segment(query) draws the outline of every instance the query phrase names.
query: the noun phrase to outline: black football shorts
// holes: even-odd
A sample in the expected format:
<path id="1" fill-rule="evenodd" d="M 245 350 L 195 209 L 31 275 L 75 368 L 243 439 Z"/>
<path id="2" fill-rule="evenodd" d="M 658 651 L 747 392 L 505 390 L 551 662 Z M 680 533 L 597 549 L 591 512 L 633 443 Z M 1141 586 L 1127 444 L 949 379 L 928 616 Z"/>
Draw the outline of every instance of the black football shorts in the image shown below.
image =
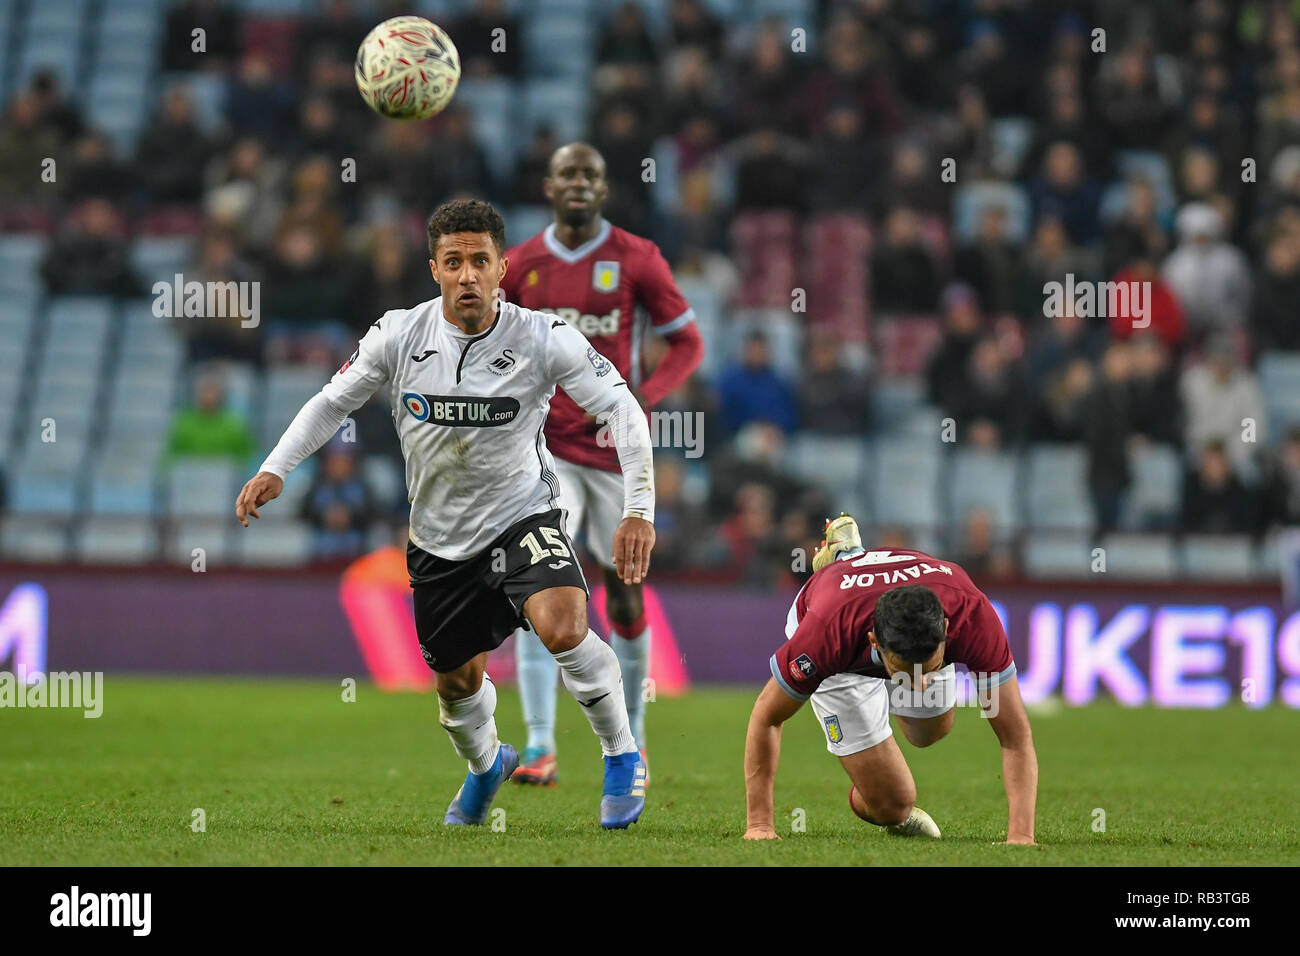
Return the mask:
<path id="1" fill-rule="evenodd" d="M 408 571 L 414 592 L 414 606 L 417 634 L 425 661 L 436 672 L 454 671 L 479 653 L 497 648 L 519 626 L 528 626 L 522 615 L 525 601 L 534 593 L 551 587 L 574 586 L 590 594 L 571 541 L 565 532 L 563 511 L 557 509 L 525 518 L 511 526 L 474 557 L 459 562 L 439 558 L 408 541 Z"/>

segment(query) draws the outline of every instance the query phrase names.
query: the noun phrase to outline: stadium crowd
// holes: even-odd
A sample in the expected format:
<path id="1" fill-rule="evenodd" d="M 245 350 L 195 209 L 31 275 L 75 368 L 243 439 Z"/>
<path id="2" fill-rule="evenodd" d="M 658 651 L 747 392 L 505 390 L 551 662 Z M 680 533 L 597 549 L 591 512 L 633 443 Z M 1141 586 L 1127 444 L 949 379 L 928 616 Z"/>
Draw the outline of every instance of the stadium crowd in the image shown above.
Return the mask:
<path id="1" fill-rule="evenodd" d="M 1300 430 L 1287 431 L 1257 373 L 1259 356 L 1300 351 L 1300 20 L 1286 2 L 1110 0 L 1046 3 L 1011 0 L 828 0 L 805 4 L 811 19 L 735 19 L 704 0 L 672 0 L 653 18 L 635 2 L 612 4 L 593 35 L 590 109 L 581 128 L 608 161 L 608 220 L 656 240 L 683 281 L 716 290 L 722 307 L 707 340 L 720 350 L 664 407 L 704 415 L 706 453 L 698 460 L 667 449 L 658 454 L 658 569 L 715 571 L 761 589 L 798 577 L 791 551 L 812 544 L 841 501 L 815 480 L 817 461 L 790 466 L 791 450 L 806 438 L 889 435 L 901 395 L 908 415 L 928 414 L 939 451 L 1017 452 L 1047 442 L 1084 448 L 1094 535 L 1123 526 L 1134 451 L 1153 445 L 1177 451 L 1182 492 L 1172 513 L 1142 519 L 1146 530 L 1256 535 L 1300 522 Z M 126 153 L 44 72 L 9 97 L 0 134 L 0 229 L 53 235 L 39 269 L 48 294 L 148 295 L 127 254 L 137 234 L 191 234 L 198 238 L 186 278 L 263 281 L 262 324 L 190 319 L 185 331 L 196 400 L 176 418 L 168 455 L 215 454 L 255 464 L 254 434 L 222 407 L 221 363 L 318 364 L 326 375 L 379 313 L 431 297 L 422 220 L 440 200 L 468 194 L 536 212 L 557 129 L 538 123 L 504 173 L 479 135 L 468 99 L 426 124 L 387 122 L 363 108 L 351 69 L 358 42 L 389 8 L 329 0 L 317 16 L 274 19 L 273 44 L 252 13 L 220 0 L 187 0 L 168 9 L 157 57 L 165 84 L 147 127 Z M 404 504 L 367 487 L 348 447 L 331 448 L 301 508 L 323 556 L 359 554 L 375 517 L 400 523 Z M 482 0 L 446 26 L 462 54 L 464 83 L 531 82 L 524 56 L 532 4 Z M 877 544 L 940 544 L 980 574 L 1016 574 L 1018 542 L 986 509 L 972 509 L 947 526 L 920 529 L 872 515 Z M 1149 325 L 1045 304 L 1045 282 L 1150 282 Z M 357 413 L 363 450 L 401 460 L 383 406 Z M 223 91 L 218 125 L 201 123 L 189 75 L 217 77 Z M 49 190 L 32 190 L 29 172 L 51 155 L 65 172 Z M 206 54 L 189 55 L 193 27 L 206 29 Z M 506 51 L 493 50 L 493 29 L 505 27 Z M 355 182 L 339 175 L 346 158 L 355 160 Z"/>

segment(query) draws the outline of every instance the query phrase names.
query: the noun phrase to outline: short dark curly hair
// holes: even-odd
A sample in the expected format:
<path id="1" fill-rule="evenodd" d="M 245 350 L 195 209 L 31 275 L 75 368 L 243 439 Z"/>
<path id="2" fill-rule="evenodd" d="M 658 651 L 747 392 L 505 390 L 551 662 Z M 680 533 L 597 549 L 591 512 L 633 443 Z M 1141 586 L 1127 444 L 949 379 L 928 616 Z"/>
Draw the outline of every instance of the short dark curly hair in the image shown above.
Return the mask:
<path id="1" fill-rule="evenodd" d="M 430 257 L 436 258 L 437 241 L 441 235 L 463 232 L 489 234 L 499 254 L 504 253 L 506 245 L 504 217 L 490 204 L 480 200 L 457 199 L 442 203 L 430 216 L 427 227 Z"/>
<path id="2" fill-rule="evenodd" d="M 944 610 L 936 594 L 929 588 L 922 585 L 911 585 L 888 590 L 878 600 L 873 611 L 873 629 L 879 646 L 909 663 L 921 663 L 928 660 L 946 639 L 944 624 Z"/>

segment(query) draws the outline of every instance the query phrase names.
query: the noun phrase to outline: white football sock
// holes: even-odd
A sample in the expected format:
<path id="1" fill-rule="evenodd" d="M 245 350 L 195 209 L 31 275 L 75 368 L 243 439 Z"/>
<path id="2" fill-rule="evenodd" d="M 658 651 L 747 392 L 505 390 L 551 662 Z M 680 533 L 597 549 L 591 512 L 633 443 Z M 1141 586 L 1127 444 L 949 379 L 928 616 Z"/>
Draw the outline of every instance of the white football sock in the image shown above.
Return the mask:
<path id="1" fill-rule="evenodd" d="M 471 772 L 478 774 L 487 772 L 494 764 L 500 748 L 494 716 L 497 696 L 493 682 L 485 674 L 480 689 L 471 696 L 458 700 L 447 700 L 439 696 L 440 722 L 450 737 L 456 753 L 468 761 Z"/>
<path id="2" fill-rule="evenodd" d="M 636 743 L 630 731 L 622 689 L 619 663 L 614 653 L 590 628 L 585 638 L 574 648 L 554 655 L 566 687 L 579 702 L 601 744 L 604 756 L 613 756 L 636 751 Z"/>
<path id="3" fill-rule="evenodd" d="M 535 632 L 521 628 L 515 631 L 515 642 L 517 677 L 524 719 L 528 730 L 527 747 L 536 747 L 555 753 L 555 729 L 557 678 L 557 663 Z"/>
<path id="4" fill-rule="evenodd" d="M 610 644 L 618 660 L 622 672 L 625 703 L 631 731 L 638 747 L 645 748 L 644 721 L 645 706 L 644 695 L 644 682 L 647 677 L 650 651 L 650 630 L 648 626 L 638 637 L 625 638 L 611 630 Z"/>

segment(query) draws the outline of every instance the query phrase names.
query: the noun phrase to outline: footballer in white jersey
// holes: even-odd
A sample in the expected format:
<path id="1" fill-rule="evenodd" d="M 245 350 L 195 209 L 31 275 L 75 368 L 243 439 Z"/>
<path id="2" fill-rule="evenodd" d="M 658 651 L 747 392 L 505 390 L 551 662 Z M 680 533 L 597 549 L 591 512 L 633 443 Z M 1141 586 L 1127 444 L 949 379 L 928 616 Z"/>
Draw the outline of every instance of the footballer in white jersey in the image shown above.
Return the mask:
<path id="1" fill-rule="evenodd" d="M 630 731 L 617 658 L 586 624 L 587 589 L 556 501 L 559 489 L 542 430 L 555 389 L 559 386 L 589 413 L 609 422 L 624 478 L 624 510 L 612 542 L 617 570 L 630 585 L 645 577 L 654 540 L 651 444 L 645 416 L 618 371 L 575 330 L 554 316 L 506 304 L 496 291 L 506 271 L 504 223 L 495 209 L 483 201 L 457 200 L 442 204 L 429 219 L 430 269 L 443 294 L 408 310 L 390 311 L 376 321 L 351 358 L 301 410 L 235 504 L 240 523 L 281 492 L 285 475 L 332 436 L 347 415 L 382 387 L 389 398 L 404 454 L 411 511 L 408 561 L 421 651 L 436 675 L 441 724 L 470 768 L 443 821 L 448 825 L 483 824 L 498 789 L 518 765 L 518 753 L 496 737 L 494 685 L 484 672 L 488 654 L 519 625 L 530 627 L 555 658 L 566 686 L 582 706 L 602 746 L 606 768 L 599 820 L 606 829 L 627 828 L 644 808 L 644 767 Z"/>

